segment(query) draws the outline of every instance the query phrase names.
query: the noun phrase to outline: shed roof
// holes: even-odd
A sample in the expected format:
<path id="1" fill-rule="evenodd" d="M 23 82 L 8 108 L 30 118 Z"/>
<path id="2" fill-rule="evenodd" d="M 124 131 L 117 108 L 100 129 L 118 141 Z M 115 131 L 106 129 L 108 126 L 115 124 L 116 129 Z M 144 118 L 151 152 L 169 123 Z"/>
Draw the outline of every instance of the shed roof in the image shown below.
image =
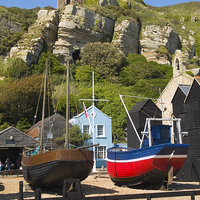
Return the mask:
<path id="1" fill-rule="evenodd" d="M 21 137 L 25 137 L 29 140 L 32 140 L 34 144 L 35 143 L 39 143 L 39 142 L 25 133 L 12 126 L 9 127 L 0 132 L 0 139 L 2 135 L 3 137 L 3 135 L 8 133 L 8 132 L 12 130 L 13 132 L 11 133 L 15 134 L 13 136 L 18 133 L 19 134 L 23 136 Z"/>
<path id="2" fill-rule="evenodd" d="M 60 117 L 64 119 L 62 120 L 67 120 L 65 118 L 58 113 L 56 113 L 54 114 L 49 117 L 45 118 L 44 123 L 44 124 L 49 122 L 50 121 L 54 119 L 52 118 Z M 37 127 L 40 127 L 42 122 L 43 121 L 40 121 L 38 122 L 27 130 L 26 133 L 33 129 Z"/>
<path id="3" fill-rule="evenodd" d="M 198 83 L 200 86 L 200 76 L 194 76 L 194 79 L 192 83 L 191 87 L 190 87 L 185 99 L 184 103 L 186 103 L 186 102 L 188 99 L 189 94 L 193 84 L 194 84 L 194 82 Z"/>
<path id="4" fill-rule="evenodd" d="M 150 99 L 146 99 L 148 100 L 145 100 L 138 102 L 133 106 L 129 112 L 130 113 L 138 112 L 139 111 L 150 101 L 153 101 Z"/>

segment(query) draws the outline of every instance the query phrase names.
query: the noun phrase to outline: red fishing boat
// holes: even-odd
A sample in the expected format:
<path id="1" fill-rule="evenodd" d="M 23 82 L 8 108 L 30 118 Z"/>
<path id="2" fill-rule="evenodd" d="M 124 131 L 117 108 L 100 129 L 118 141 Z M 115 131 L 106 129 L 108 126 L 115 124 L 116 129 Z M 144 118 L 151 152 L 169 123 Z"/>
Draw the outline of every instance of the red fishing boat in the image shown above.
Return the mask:
<path id="1" fill-rule="evenodd" d="M 186 159 L 189 146 L 188 144 L 182 144 L 182 133 L 180 129 L 180 119 L 174 119 L 152 118 L 148 118 L 147 117 L 141 139 L 134 126 L 134 129 L 140 143 L 140 148 L 138 149 L 129 148 L 121 147 L 117 145 L 107 150 L 107 171 L 113 182 L 114 182 L 118 185 L 133 185 L 144 184 L 161 187 L 166 179 L 167 180 L 169 172 L 171 171 L 172 177 L 176 175 L 182 167 Z M 170 141 L 172 136 L 171 131 L 173 131 L 170 125 L 158 124 L 160 125 L 150 125 L 154 121 L 166 121 L 175 123 L 176 124 L 172 127 L 176 127 L 177 131 L 176 135 L 178 136 L 175 144 Z M 131 120 L 130 116 L 127 111 L 128 118 Z M 124 105 L 125 105 L 121 97 L 120 97 Z M 133 127 L 134 125 L 132 121 Z"/>

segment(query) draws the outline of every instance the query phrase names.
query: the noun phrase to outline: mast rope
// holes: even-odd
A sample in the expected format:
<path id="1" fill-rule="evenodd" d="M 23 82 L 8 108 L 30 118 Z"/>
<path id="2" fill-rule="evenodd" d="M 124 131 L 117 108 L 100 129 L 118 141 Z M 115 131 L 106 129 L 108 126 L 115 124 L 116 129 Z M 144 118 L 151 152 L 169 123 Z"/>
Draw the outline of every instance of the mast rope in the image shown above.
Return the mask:
<path id="1" fill-rule="evenodd" d="M 134 106 L 138 108 L 143 108 L 144 109 L 148 111 L 149 111 L 154 114 L 155 117 L 155 114 L 159 114 L 157 115 L 162 116 L 162 114 L 157 113 L 157 107 L 155 111 L 149 109 L 145 107 L 141 107 L 135 104 Z M 154 118 L 152 117 L 143 110 L 141 109 L 141 112 L 148 116 L 150 118 Z"/>
<path id="2" fill-rule="evenodd" d="M 39 106 L 41 96 L 42 92 L 42 90 L 44 83 L 45 72 L 43 72 L 43 79 L 41 85 L 39 96 L 37 104 L 36 111 L 34 116 L 33 125 L 35 125 L 36 120 Z"/>
<path id="3" fill-rule="evenodd" d="M 49 121 L 49 126 L 50 140 L 51 149 L 52 151 L 52 147 L 51 132 L 51 128 L 50 113 L 50 91 L 48 91 L 48 114 L 49 118 L 48 123 Z M 52 84 L 51 83 L 51 78 L 50 69 L 50 65 L 49 67 L 49 74 L 48 85 Z M 52 89 L 51 87 L 51 90 L 53 93 Z M 53 101 L 53 97 L 52 95 L 52 99 Z M 47 140 L 48 142 L 48 137 Z M 53 122 L 52 123 L 53 125 Z"/>
<path id="4" fill-rule="evenodd" d="M 61 95 L 61 92 L 63 91 L 59 90 L 59 96 L 57 104 L 55 106 L 54 115 L 53 122 L 54 122 L 57 111 L 60 99 Z M 63 78 L 61 85 L 61 86 L 65 85 L 64 84 L 66 73 L 67 68 L 66 67 Z M 64 87 L 62 87 L 62 88 L 63 88 Z"/>
<path id="5" fill-rule="evenodd" d="M 72 89 L 73 91 L 74 99 L 77 113 L 77 116 L 79 113 L 77 103 L 76 96 L 74 95 L 78 94 L 77 90 L 76 89 L 74 78 L 73 78 L 71 70 L 70 69 L 70 74 L 73 85 Z M 80 119 L 78 116 L 79 124 L 80 124 Z"/>

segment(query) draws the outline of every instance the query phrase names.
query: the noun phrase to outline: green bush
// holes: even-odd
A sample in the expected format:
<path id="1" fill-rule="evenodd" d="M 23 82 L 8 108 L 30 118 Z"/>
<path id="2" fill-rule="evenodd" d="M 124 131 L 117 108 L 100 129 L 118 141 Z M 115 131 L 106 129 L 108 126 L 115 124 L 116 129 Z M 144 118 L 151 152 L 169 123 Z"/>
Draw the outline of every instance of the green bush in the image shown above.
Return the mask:
<path id="1" fill-rule="evenodd" d="M 82 134 L 81 129 L 80 130 L 79 125 L 75 125 L 75 126 L 70 127 L 69 132 L 69 142 L 72 146 L 69 147 L 72 149 L 73 149 L 77 147 L 80 147 L 84 145 L 84 141 L 86 141 L 92 137 L 89 134 L 85 133 Z M 62 147 L 64 147 L 65 141 L 65 135 L 64 135 L 60 137 L 55 140 L 58 145 Z"/>
<path id="2" fill-rule="evenodd" d="M 144 5 L 145 7 L 146 5 L 143 0 L 133 0 Z"/>
<path id="3" fill-rule="evenodd" d="M 87 65 L 85 66 L 81 66 L 76 69 L 76 71 L 75 78 L 77 82 L 83 82 L 81 83 L 85 82 L 86 84 L 90 83 L 91 85 L 92 81 L 92 71 L 94 71 L 95 75 L 94 77 L 95 81 L 100 81 L 101 79 L 101 77 L 99 73 L 98 74 L 98 70 L 93 67 Z"/>
<path id="4" fill-rule="evenodd" d="M 195 76 L 194 75 L 191 71 L 186 71 L 187 74 L 191 76 Z"/>
<path id="5" fill-rule="evenodd" d="M 10 31 L 6 31 L 5 30 L 4 35 L 6 35 L 6 37 L 3 37 L 0 42 L 0 55 L 5 55 L 10 49 L 12 47 L 16 44 L 19 39 L 21 39 L 22 35 L 22 32 L 19 32 L 13 33 Z"/>
<path id="6" fill-rule="evenodd" d="M 118 82 L 118 76 L 120 72 L 125 65 L 126 63 L 126 59 L 125 55 L 115 48 L 109 43 L 89 43 L 85 45 L 81 51 L 80 55 L 81 59 L 79 63 L 77 64 L 84 65 L 88 65 L 98 70 L 99 73 L 103 78 L 108 80 L 112 82 Z"/>
<path id="7" fill-rule="evenodd" d="M 122 0 L 118 0 L 119 6 L 125 9 L 129 9 L 128 3 L 127 2 Z"/>
<path id="8" fill-rule="evenodd" d="M 96 5 L 98 4 L 98 0 L 85 0 L 83 4 L 84 5 L 89 5 L 87 4 Z"/>
<path id="9" fill-rule="evenodd" d="M 55 55 L 49 51 L 45 52 L 43 52 L 39 57 L 38 64 L 33 64 L 31 67 L 33 75 L 34 74 L 42 74 L 44 72 L 46 60 L 48 57 L 49 61 L 52 74 L 63 74 L 65 70 L 65 66 L 63 64 L 59 63 L 59 62 Z"/>
<path id="10" fill-rule="evenodd" d="M 26 76 L 30 75 L 30 69 L 23 60 L 23 59 L 15 57 L 16 58 L 11 58 L 6 61 L 6 63 L 4 63 L 4 61 L 0 61 L 3 62 L 3 63 L 0 64 L 1 68 L 0 66 L 0 74 L 7 77 L 11 78 L 15 78 L 19 79 Z"/>

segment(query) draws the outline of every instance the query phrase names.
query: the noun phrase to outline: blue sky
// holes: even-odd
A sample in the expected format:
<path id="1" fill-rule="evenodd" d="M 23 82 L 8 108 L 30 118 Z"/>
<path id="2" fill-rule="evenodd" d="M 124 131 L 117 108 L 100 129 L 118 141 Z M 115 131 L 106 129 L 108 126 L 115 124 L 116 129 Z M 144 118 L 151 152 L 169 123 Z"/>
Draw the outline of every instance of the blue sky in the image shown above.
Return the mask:
<path id="1" fill-rule="evenodd" d="M 43 7 L 47 6 L 51 6 L 55 8 L 57 7 L 57 0 L 0 0 L 0 5 L 7 7 L 16 7 L 29 9 L 34 8 L 38 6 L 42 8 Z M 158 7 L 170 5 L 187 2 L 191 2 L 188 0 L 144 0 L 145 3 L 150 5 Z"/>
<path id="2" fill-rule="evenodd" d="M 193 1 L 197 1 L 195 0 L 144 0 L 145 3 L 149 5 L 151 5 L 157 7 L 172 5 L 176 4 L 189 2 Z"/>

